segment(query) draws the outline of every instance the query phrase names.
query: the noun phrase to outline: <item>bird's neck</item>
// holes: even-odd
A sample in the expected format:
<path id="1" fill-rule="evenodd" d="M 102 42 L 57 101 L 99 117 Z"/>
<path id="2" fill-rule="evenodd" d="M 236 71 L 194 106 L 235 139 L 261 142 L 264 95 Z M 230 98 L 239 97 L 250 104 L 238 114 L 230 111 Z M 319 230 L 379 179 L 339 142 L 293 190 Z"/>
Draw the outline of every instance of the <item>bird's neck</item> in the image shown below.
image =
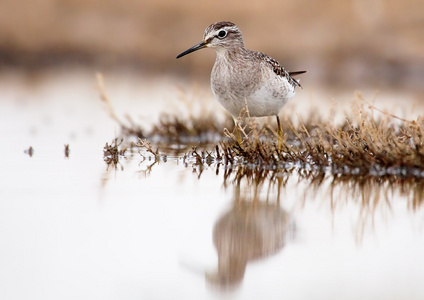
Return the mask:
<path id="1" fill-rule="evenodd" d="M 216 49 L 217 56 L 216 60 L 219 61 L 231 61 L 244 60 L 246 56 L 248 50 L 244 47 L 236 47 L 238 48 L 222 49 Z"/>

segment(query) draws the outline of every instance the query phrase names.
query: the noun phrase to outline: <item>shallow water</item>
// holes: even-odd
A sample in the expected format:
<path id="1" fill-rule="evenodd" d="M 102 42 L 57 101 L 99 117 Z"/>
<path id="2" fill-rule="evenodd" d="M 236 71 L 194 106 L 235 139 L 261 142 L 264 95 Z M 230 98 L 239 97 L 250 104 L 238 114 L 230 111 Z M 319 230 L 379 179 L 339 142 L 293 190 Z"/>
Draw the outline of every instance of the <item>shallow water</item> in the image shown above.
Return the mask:
<path id="1" fill-rule="evenodd" d="M 2 153 L 0 215 L 0 299 L 176 299 L 259 299 L 393 299 L 421 299 L 424 295 L 424 287 L 420 281 L 424 276 L 422 186 L 409 183 L 396 185 L 387 183 L 334 180 L 329 174 L 321 178 L 300 169 L 281 174 L 270 188 L 269 180 L 240 175 L 239 168 L 230 169 L 221 165 L 196 165 L 195 160 L 184 160 L 171 154 L 155 163 L 148 153 L 126 152 L 117 165 L 105 164 L 102 147 L 120 133 L 118 128 L 102 108 L 95 87 L 94 73 L 66 73 L 23 80 L 20 76 L 8 77 L 0 84 Z M 134 76 L 119 76 L 114 74 L 109 96 L 118 103 L 117 110 L 122 115 L 129 110 L 135 120 L 139 111 L 144 118 L 139 122 L 152 121 L 174 98 L 175 89 L 164 91 L 160 87 L 173 79 L 165 79 L 155 87 L 146 79 L 142 85 L 131 85 Z M 34 149 L 32 157 L 23 152 L 30 146 Z M 64 144 L 69 144 L 70 152 L 66 158 Z"/>

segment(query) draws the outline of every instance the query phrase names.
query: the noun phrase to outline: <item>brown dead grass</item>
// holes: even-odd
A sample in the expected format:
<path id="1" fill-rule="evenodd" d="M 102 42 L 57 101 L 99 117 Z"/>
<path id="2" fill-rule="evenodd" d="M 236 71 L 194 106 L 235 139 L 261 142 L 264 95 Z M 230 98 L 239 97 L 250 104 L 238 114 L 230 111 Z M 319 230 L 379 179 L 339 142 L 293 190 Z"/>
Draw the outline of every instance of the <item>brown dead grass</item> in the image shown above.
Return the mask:
<path id="1" fill-rule="evenodd" d="M 196 141 L 203 144 L 216 143 L 205 147 L 206 152 L 209 146 L 209 154 L 215 161 L 226 165 L 237 164 L 274 170 L 281 170 L 295 167 L 338 175 L 361 176 L 384 176 L 413 177 L 419 178 L 424 177 L 423 119 L 411 121 L 401 119 L 387 113 L 374 116 L 375 108 L 362 101 L 355 104 L 351 115 L 345 117 L 344 123 L 336 124 L 331 120 L 321 120 L 318 116 L 296 122 L 286 118 L 283 123 L 283 135 L 278 135 L 273 125 L 259 126 L 252 117 L 246 124 L 239 123 L 236 129 L 241 132 L 242 140 L 237 139 L 237 134 L 224 130 L 230 123 L 218 123 L 215 119 L 202 117 L 183 120 L 173 116 L 166 116 L 148 133 L 142 138 L 168 143 L 179 143 L 187 141 L 192 145 Z M 192 155 L 197 155 L 198 150 L 193 150 Z M 221 141 L 216 142 L 217 136 Z"/>
<path id="2" fill-rule="evenodd" d="M 120 126 L 125 137 L 136 136 L 140 143 L 133 143 L 133 146 L 147 149 L 157 157 L 161 151 L 152 149 L 151 142 L 159 145 L 178 145 L 178 151 L 199 145 L 204 149 L 201 156 L 195 148 L 189 152 L 200 164 L 205 157 L 211 162 L 227 165 L 244 165 L 250 167 L 279 171 L 294 168 L 292 167 L 337 175 L 384 177 L 382 176 L 394 176 L 404 178 L 424 178 L 424 123 L 421 117 L 416 120 L 407 120 L 381 110 L 364 100 L 359 93 L 350 113 L 346 115 L 343 122 L 337 123 L 332 119 L 324 120 L 318 115 L 312 115 L 305 120 L 299 119 L 295 122 L 287 117 L 282 123 L 282 133 L 277 133 L 276 128 L 269 124 L 259 125 L 256 118 L 246 118 L 247 122 L 242 122 L 240 118 L 235 129 L 231 119 L 220 121 L 211 114 L 196 116 L 190 115 L 186 120 L 174 115 L 165 115 L 148 131 L 138 126 L 130 119 L 126 123 L 118 118 L 105 91 L 102 76 L 98 75 L 100 96 L 109 114 Z"/>
<path id="3" fill-rule="evenodd" d="M 351 110 L 340 123 L 330 118 L 326 120 L 315 114 L 303 119 L 282 119 L 283 133 L 278 135 L 274 124 L 260 125 L 255 118 L 248 119 L 247 123 L 239 122 L 235 129 L 231 118 L 220 121 L 211 114 L 199 116 L 191 115 L 185 119 L 172 115 L 164 115 L 149 131 L 136 126 L 130 119 L 126 122 L 118 119 L 103 89 L 101 89 L 102 98 L 111 116 L 121 127 L 124 140 L 131 141 L 136 137 L 139 141 L 131 144 L 142 156 L 144 161 L 147 157 L 151 163 L 146 172 L 150 172 L 155 163 L 166 161 L 168 156 L 174 156 L 186 166 L 191 165 L 200 179 L 205 169 L 215 168 L 217 176 L 222 173 L 224 187 L 234 187 L 234 200 L 243 200 L 247 189 L 250 194 L 248 199 L 255 201 L 271 195 L 273 200 L 276 191 L 279 202 L 281 193 L 291 177 L 295 174 L 299 181 L 306 181 L 308 185 L 304 199 L 313 198 L 323 185 L 327 186 L 331 209 L 335 210 L 337 206 L 350 201 L 359 202 L 361 209 L 358 218 L 357 239 L 361 240 L 367 226 L 371 225 L 376 211 L 380 209 L 390 210 L 392 205 L 389 199 L 399 196 L 406 199 L 408 207 L 412 210 L 418 210 L 422 205 L 424 197 L 424 145 L 423 119 L 407 120 L 381 110 L 369 103 L 359 94 Z M 117 149 L 121 144 L 116 141 L 113 145 L 105 147 L 105 157 L 117 167 L 119 156 L 124 154 Z M 237 131 L 241 132 L 242 139 L 238 139 Z"/>

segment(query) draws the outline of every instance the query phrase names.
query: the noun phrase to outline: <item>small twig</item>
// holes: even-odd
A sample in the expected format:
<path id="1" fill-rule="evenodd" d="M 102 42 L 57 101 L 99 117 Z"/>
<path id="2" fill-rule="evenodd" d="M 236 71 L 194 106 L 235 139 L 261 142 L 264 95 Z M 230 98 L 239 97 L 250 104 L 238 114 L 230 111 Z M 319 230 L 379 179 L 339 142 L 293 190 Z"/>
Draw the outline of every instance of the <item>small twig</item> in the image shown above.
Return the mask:
<path id="1" fill-rule="evenodd" d="M 100 98 L 105 105 L 106 105 L 106 109 L 110 117 L 114 120 L 123 128 L 127 128 L 125 124 L 119 119 L 115 113 L 112 105 L 109 98 L 106 93 L 105 88 L 103 74 L 101 73 L 97 73 L 96 76 L 97 81 L 98 85 L 97 88 L 100 94 Z"/>
<path id="2" fill-rule="evenodd" d="M 399 120 L 403 122 L 405 122 L 409 124 L 414 124 L 414 125 L 418 124 L 414 121 L 411 121 L 400 117 L 393 114 L 387 112 L 381 109 L 380 109 L 367 101 L 367 100 L 364 99 L 360 93 L 356 93 L 356 95 L 359 99 L 367 104 L 369 109 L 371 110 L 375 110 L 383 114 L 388 116 Z"/>
<path id="3" fill-rule="evenodd" d="M 155 152 L 152 147 L 151 144 L 151 143 L 144 139 L 143 141 L 140 137 L 139 139 L 138 137 L 139 143 L 136 143 L 132 142 L 132 145 L 138 147 L 145 148 L 146 150 L 147 151 L 154 155 L 155 158 L 157 158 L 159 154 L 158 155 L 158 151 Z"/>
<path id="4" fill-rule="evenodd" d="M 299 123 L 301 127 L 308 137 L 309 139 L 310 137 L 310 135 L 303 122 L 301 118 L 297 112 L 296 115 L 299 121 Z"/>
<path id="5" fill-rule="evenodd" d="M 225 127 L 223 131 L 225 136 L 233 140 L 237 140 L 236 136 L 232 133 L 226 128 Z"/>

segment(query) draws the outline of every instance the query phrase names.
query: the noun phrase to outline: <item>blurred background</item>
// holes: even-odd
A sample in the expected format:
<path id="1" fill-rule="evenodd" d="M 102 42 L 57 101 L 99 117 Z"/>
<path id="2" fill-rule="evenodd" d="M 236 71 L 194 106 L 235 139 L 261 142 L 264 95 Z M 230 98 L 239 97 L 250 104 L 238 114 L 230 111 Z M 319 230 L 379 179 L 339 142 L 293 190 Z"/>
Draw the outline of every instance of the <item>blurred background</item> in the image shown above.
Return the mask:
<path id="1" fill-rule="evenodd" d="M 308 70 L 308 75 L 301 77 L 304 83 L 335 88 L 370 89 L 393 89 L 421 94 L 424 90 L 424 2 L 417 0 L 398 1 L 394 0 L 315 1 L 311 0 L 286 1 L 282 0 L 247 1 L 191 1 L 185 0 L 173 1 L 131 0 L 125 1 L 106 0 L 2 0 L 0 4 L 0 66 L 3 73 L 15 68 L 31 71 L 54 67 L 84 66 L 98 71 L 122 67 L 154 75 L 173 74 L 208 81 L 215 54 L 210 49 L 185 57 L 183 61 L 174 59 L 176 55 L 201 40 L 204 29 L 211 23 L 222 20 L 232 21 L 241 28 L 247 48 L 264 52 L 276 59 L 289 70 Z"/>
<path id="2" fill-rule="evenodd" d="M 281 112 L 282 120 L 303 121 L 312 115 L 331 124 L 332 110 L 340 113 L 340 120 L 359 112 L 352 109 L 355 89 L 361 91 L 365 99 L 384 109 L 400 117 L 411 118 L 424 112 L 424 0 L 263 0 L 259 1 L 67 0 L 0 0 L 0 128 L 2 161 L 0 176 L 0 299 L 7 299 L 82 299 L 175 299 L 222 299 L 221 294 L 210 291 L 205 283 L 205 274 L 219 274 L 217 252 L 222 260 L 235 257 L 238 264 L 227 263 L 246 273 L 238 294 L 227 294 L 232 299 L 377 299 L 423 299 L 424 259 L 423 210 L 419 205 L 423 194 L 420 180 L 379 181 L 377 177 L 370 181 L 361 176 L 358 181 L 347 182 L 345 177 L 318 176 L 302 162 L 284 173 L 273 175 L 260 167 L 253 177 L 234 178 L 252 173 L 215 165 L 198 166 L 171 155 L 155 160 L 129 149 L 116 166 L 104 164 L 103 147 L 121 135 L 120 125 L 111 118 L 100 99 L 95 73 L 103 72 L 106 92 L 119 119 L 128 126 L 139 125 L 143 128 L 158 123 L 161 114 L 167 112 L 178 116 L 200 112 L 200 116 L 230 117 L 214 98 L 208 83 L 215 56 L 213 49 L 202 50 L 177 60 L 176 55 L 200 41 L 205 28 L 213 22 L 227 20 L 236 23 L 243 32 L 246 47 L 271 55 L 288 70 L 308 70 L 300 78 L 303 87 Z M 227 253 L 213 244 L 214 227 L 241 201 L 256 201 L 258 197 L 268 205 L 281 204 L 280 216 L 287 214 L 295 229 L 284 245 L 272 246 L 280 253 L 246 267 L 246 254 Z M 265 224 L 266 215 L 248 226 L 258 243 L 277 240 Z M 239 220 L 256 220 L 256 203 L 247 215 Z M 223 237 L 234 237 L 232 222 L 226 232 L 220 227 Z M 222 243 L 226 245 L 244 245 L 245 235 L 241 239 Z M 180 145 L 169 145 L 169 152 L 185 151 Z M 274 187 L 270 179 L 279 181 Z"/>

